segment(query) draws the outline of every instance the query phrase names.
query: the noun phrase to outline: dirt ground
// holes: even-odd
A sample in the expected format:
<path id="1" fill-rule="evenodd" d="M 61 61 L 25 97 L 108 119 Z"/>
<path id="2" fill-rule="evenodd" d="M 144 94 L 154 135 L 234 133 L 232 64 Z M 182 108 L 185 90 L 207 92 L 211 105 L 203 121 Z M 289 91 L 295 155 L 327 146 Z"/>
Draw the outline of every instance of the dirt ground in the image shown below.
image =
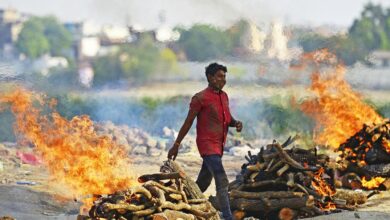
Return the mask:
<path id="1" fill-rule="evenodd" d="M 62 196 L 61 189 L 54 187 L 48 183 L 49 176 L 44 167 L 22 164 L 18 161 L 11 161 L 3 156 L 0 159 L 3 164 L 3 169 L 0 173 L 0 217 L 8 215 L 18 219 L 27 219 L 31 220 L 40 219 L 58 219 L 63 220 L 72 219 L 76 219 L 81 203 L 71 198 L 66 198 Z M 390 219 L 390 192 L 385 192 L 374 196 L 365 204 L 359 207 L 358 211 L 350 211 L 311 218 L 316 220 L 331 219 Z M 161 164 L 166 158 L 166 154 L 155 157 L 143 155 L 133 156 L 132 160 L 131 169 L 138 175 L 158 172 Z M 202 160 L 196 152 L 179 155 L 177 159 L 187 173 L 195 179 L 200 169 Z M 245 162 L 244 158 L 225 155 L 223 161 L 230 181 L 234 180 L 236 175 L 240 170 L 241 165 Z M 206 196 L 215 194 L 215 187 L 213 183 L 206 192 Z M 22 183 L 29 183 L 34 185 L 19 185 Z"/>

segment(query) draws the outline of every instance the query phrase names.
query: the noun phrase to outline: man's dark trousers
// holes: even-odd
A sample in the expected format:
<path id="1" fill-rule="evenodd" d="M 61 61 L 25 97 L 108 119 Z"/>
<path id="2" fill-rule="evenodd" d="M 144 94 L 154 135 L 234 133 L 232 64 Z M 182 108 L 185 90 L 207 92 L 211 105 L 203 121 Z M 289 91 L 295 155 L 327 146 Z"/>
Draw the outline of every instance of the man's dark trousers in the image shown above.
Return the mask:
<path id="1" fill-rule="evenodd" d="M 232 220 L 232 214 L 230 208 L 228 193 L 228 186 L 229 182 L 222 163 L 221 156 L 219 155 L 208 155 L 203 157 L 203 162 L 202 167 L 196 182 L 202 192 L 206 191 L 206 190 L 211 183 L 213 176 L 215 180 L 216 189 L 216 193 L 219 204 L 225 220 Z"/>

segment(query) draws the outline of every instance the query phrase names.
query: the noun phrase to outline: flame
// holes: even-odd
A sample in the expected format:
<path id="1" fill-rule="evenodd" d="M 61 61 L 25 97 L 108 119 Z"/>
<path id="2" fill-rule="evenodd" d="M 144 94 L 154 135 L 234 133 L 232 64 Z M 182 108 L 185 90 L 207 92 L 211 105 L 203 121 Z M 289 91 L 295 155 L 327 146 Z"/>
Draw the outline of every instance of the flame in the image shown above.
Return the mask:
<path id="1" fill-rule="evenodd" d="M 321 167 L 318 171 L 314 173 L 313 179 L 311 183 L 311 185 L 316 192 L 320 195 L 324 197 L 331 197 L 336 193 L 335 189 L 332 188 L 331 185 L 326 182 L 322 177 L 323 173 L 324 173 L 324 169 Z M 336 205 L 332 202 L 327 202 L 324 204 L 318 201 L 317 204 L 322 210 L 332 210 L 336 209 Z"/>
<path id="2" fill-rule="evenodd" d="M 372 180 L 367 181 L 365 177 L 363 175 L 362 180 L 362 186 L 367 189 L 375 189 L 379 187 L 386 179 L 387 178 L 379 177 L 375 177 L 370 179 Z"/>
<path id="3" fill-rule="evenodd" d="M 313 188 L 315 189 L 317 193 L 323 196 L 332 196 L 337 192 L 322 178 L 323 172 L 324 174 L 324 169 L 321 167 L 318 171 L 314 173 L 314 175 L 312 183 Z"/>
<path id="4" fill-rule="evenodd" d="M 349 84 L 345 81 L 344 77 L 346 70 L 344 65 L 339 61 L 335 55 L 325 49 L 306 54 L 302 57 L 303 66 L 310 63 L 314 70 L 311 77 L 312 83 L 309 90 L 314 93 L 315 97 L 304 101 L 301 105 L 301 110 L 316 120 L 316 133 L 315 140 L 318 144 L 322 144 L 336 148 L 342 143 L 362 128 L 363 124 L 379 123 L 383 122 L 383 118 L 372 108 L 363 102 L 361 97 L 357 92 L 353 91 Z M 320 71 L 324 66 L 331 67 L 329 71 Z"/>
<path id="5" fill-rule="evenodd" d="M 390 154 L 390 141 L 387 139 L 383 138 L 382 141 L 382 145 L 388 154 L 389 152 Z"/>
<path id="6" fill-rule="evenodd" d="M 70 190 L 70 196 L 85 197 L 92 194 L 105 194 L 112 193 L 118 190 L 125 189 L 136 182 L 129 168 L 130 162 L 127 157 L 125 150 L 118 146 L 113 140 L 106 136 L 99 136 L 94 129 L 93 122 L 88 116 L 84 115 L 75 117 L 70 120 L 65 119 L 52 108 L 56 105 L 56 100 L 52 100 L 47 104 L 45 96 L 18 87 L 15 91 L 0 95 L 0 110 L 4 110 L 5 106 L 9 105 L 11 110 L 15 117 L 14 131 L 17 137 L 34 144 L 36 152 L 41 156 L 51 176 L 56 183 L 65 184 Z M 45 114 L 44 113 L 48 108 L 52 110 Z M 90 204 L 85 204 L 87 209 Z"/>

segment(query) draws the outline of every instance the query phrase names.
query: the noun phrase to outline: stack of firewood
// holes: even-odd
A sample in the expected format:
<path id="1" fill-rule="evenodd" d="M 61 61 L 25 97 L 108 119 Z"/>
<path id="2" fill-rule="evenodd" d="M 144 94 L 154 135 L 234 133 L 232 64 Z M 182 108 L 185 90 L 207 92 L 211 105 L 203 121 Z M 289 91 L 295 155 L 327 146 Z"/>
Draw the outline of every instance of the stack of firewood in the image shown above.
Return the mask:
<path id="1" fill-rule="evenodd" d="M 386 189 L 390 189 L 390 181 L 383 177 L 390 177 L 390 121 L 387 120 L 380 124 L 371 126 L 366 125 L 359 131 L 342 144 L 338 148 L 340 154 L 338 170 L 343 176 L 343 187 L 356 188 L 370 189 L 375 188 Z M 377 184 L 366 184 L 370 181 L 373 182 L 377 181 Z M 372 185 L 374 187 L 366 187 Z"/>
<path id="2" fill-rule="evenodd" d="M 266 218 L 272 215 L 280 216 L 279 218 L 286 219 L 298 217 L 319 215 L 332 211 L 336 211 L 336 207 L 341 208 L 347 204 L 347 200 L 334 198 L 336 191 L 334 187 L 333 170 L 325 168 L 330 158 L 323 154 L 317 154 L 316 148 L 310 150 L 294 147 L 286 149 L 287 146 L 294 142 L 297 137 L 291 138 L 281 145 L 275 142 L 261 149 L 257 155 L 253 155 L 250 151 L 245 158 L 248 162 L 242 165 L 241 173 L 237 177 L 235 181 L 231 182 L 229 186 L 231 206 L 237 219 L 248 216 L 252 216 L 260 218 Z M 285 214 L 290 217 L 284 218 Z"/>
<path id="3" fill-rule="evenodd" d="M 200 191 L 195 182 L 192 181 L 174 161 L 166 161 L 161 169 L 162 173 L 150 174 L 141 176 L 137 179 L 143 185 L 130 188 L 124 191 L 120 191 L 113 194 L 102 196 L 98 196 L 89 212 L 89 217 L 93 219 L 129 219 L 133 220 L 146 219 L 160 220 L 183 219 L 209 219 L 218 220 L 219 216 L 217 212 L 211 204 Z"/>

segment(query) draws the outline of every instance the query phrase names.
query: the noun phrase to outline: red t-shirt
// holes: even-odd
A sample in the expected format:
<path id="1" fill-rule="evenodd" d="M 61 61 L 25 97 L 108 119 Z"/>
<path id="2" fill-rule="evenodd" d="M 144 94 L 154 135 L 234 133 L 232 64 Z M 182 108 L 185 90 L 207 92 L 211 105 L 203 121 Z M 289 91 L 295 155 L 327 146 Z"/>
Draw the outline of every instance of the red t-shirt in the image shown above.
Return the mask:
<path id="1" fill-rule="evenodd" d="M 223 91 L 218 92 L 214 90 L 210 87 L 207 88 L 193 96 L 190 105 L 190 109 L 198 113 L 197 116 L 197 136 L 196 140 L 199 152 L 203 156 L 217 154 L 222 156 L 228 130 L 228 126 L 231 121 L 231 116 L 229 108 L 229 102 L 227 94 Z"/>

